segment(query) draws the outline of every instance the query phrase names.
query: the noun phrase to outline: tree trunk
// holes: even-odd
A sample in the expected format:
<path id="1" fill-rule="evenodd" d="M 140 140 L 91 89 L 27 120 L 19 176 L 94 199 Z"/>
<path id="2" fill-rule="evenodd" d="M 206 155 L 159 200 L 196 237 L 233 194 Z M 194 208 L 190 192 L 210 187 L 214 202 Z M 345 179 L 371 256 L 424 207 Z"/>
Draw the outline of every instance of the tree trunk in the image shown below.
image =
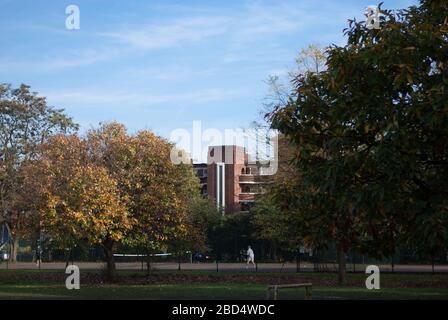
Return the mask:
<path id="1" fill-rule="evenodd" d="M 13 241 L 11 241 L 10 258 L 11 262 L 16 262 L 17 260 L 17 256 L 19 245 L 19 240 L 16 236 L 14 239 L 10 239 Z"/>
<path id="2" fill-rule="evenodd" d="M 273 258 L 275 262 L 278 262 L 277 249 L 277 247 L 275 243 L 272 244 L 273 250 Z"/>
<path id="3" fill-rule="evenodd" d="M 299 273 L 300 271 L 300 252 L 298 249 L 296 252 L 296 273 Z"/>
<path id="4" fill-rule="evenodd" d="M 150 277 L 151 275 L 151 265 L 149 259 L 151 258 L 147 257 L 146 262 L 146 267 L 147 265 L 146 272 L 147 276 Z"/>
<path id="5" fill-rule="evenodd" d="M 432 273 L 433 275 L 435 272 L 435 261 L 434 256 L 431 256 Z"/>
<path id="6" fill-rule="evenodd" d="M 65 254 L 66 268 L 69 266 L 71 254 L 71 247 L 69 250 L 65 250 Z"/>
<path id="7" fill-rule="evenodd" d="M 356 255 L 354 251 L 353 252 L 352 258 L 353 262 L 352 260 L 353 264 L 353 273 L 356 273 Z"/>
<path id="8" fill-rule="evenodd" d="M 337 249 L 337 253 L 338 273 L 338 284 L 341 285 L 345 285 L 346 283 L 346 259 L 345 252 L 342 246 L 340 245 L 338 245 Z"/>
<path id="9" fill-rule="evenodd" d="M 151 277 L 152 273 L 151 262 L 151 253 L 150 249 L 147 249 L 146 252 L 147 253 L 146 258 L 147 272 L 147 276 L 150 277 Z"/>
<path id="10" fill-rule="evenodd" d="M 114 241 L 109 239 L 105 240 L 103 244 L 103 248 L 107 265 L 107 275 L 108 280 L 113 281 L 116 279 L 116 268 L 113 250 Z"/>

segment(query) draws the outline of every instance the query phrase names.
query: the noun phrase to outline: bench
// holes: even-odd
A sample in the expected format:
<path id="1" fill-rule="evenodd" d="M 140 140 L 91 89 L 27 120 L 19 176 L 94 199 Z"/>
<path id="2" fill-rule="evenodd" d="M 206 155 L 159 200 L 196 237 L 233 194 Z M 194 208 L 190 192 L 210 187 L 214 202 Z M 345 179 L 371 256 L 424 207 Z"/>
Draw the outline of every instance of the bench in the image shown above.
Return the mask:
<path id="1" fill-rule="evenodd" d="M 273 292 L 273 300 L 277 300 L 278 298 L 278 290 L 280 289 L 293 288 L 305 288 L 305 300 L 311 300 L 311 293 L 312 283 L 303 283 L 301 284 L 294 284 L 274 285 L 268 285 L 267 288 L 267 300 L 270 300 L 272 296 L 272 290 Z"/>

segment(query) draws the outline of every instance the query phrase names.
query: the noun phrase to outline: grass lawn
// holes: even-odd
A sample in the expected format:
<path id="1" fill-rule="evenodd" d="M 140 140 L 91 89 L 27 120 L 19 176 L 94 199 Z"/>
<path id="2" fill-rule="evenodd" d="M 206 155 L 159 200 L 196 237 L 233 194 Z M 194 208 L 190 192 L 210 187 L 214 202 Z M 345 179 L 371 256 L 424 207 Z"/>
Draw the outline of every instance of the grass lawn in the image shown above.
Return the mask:
<path id="1" fill-rule="evenodd" d="M 3 285 L 0 288 L 0 299 L 202 299 L 264 299 L 266 294 L 266 286 L 246 284 L 228 284 L 222 283 L 185 285 L 179 284 L 139 285 L 115 285 L 81 286 L 81 290 L 67 290 L 62 284 L 50 284 L 35 283 L 31 284 Z M 361 288 L 318 287 L 313 289 L 313 299 L 448 299 L 448 289 L 414 289 L 404 288 L 394 289 L 388 288 L 372 291 Z M 280 299 L 303 299 L 303 290 L 291 290 L 280 291 Z"/>
<path id="2" fill-rule="evenodd" d="M 81 290 L 66 290 L 64 281 L 56 281 L 50 277 L 56 272 L 44 272 L 46 273 L 7 270 L 0 272 L 0 299 L 266 299 L 266 283 L 272 283 L 286 275 L 277 273 L 262 274 L 195 272 L 158 272 L 158 283 L 148 284 L 123 283 L 115 284 L 84 284 L 81 278 Z M 348 279 L 353 283 L 347 287 L 340 287 L 331 283 L 335 278 L 336 274 L 311 273 L 306 275 L 306 280 L 314 283 L 312 291 L 313 299 L 448 299 L 448 287 L 441 285 L 448 279 L 448 275 L 417 275 L 383 274 L 381 280 L 384 285 L 380 290 L 367 290 L 362 284 L 366 276 L 362 274 L 351 274 Z M 304 289 L 284 289 L 279 292 L 279 299 L 304 299 Z M 132 272 L 122 272 L 120 276 L 135 277 L 143 276 Z M 176 283 L 179 276 L 191 282 Z M 200 282 L 195 283 L 196 277 L 201 277 Z M 244 277 L 248 277 L 246 282 L 241 281 Z M 163 283 L 165 278 L 168 283 Z"/>

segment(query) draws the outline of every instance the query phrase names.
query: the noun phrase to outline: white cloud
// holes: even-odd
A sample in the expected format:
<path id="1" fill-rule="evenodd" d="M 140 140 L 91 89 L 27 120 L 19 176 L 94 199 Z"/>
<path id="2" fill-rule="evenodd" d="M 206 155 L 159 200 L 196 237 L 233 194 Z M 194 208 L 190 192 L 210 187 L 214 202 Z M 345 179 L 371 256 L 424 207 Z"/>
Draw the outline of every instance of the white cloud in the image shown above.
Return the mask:
<path id="1" fill-rule="evenodd" d="M 129 24 L 124 27 L 110 26 L 110 31 L 80 35 L 79 40 L 88 45 L 82 45 L 74 52 L 68 48 L 59 48 L 54 52 L 39 54 L 39 58 L 19 62 L 14 58 L 8 62 L 6 58 L 0 66 L 0 71 L 12 71 L 23 74 L 58 71 L 86 66 L 93 66 L 101 62 L 128 61 L 142 52 L 175 48 L 179 56 L 189 56 L 186 61 L 199 61 L 199 55 L 205 55 L 210 58 L 208 62 L 215 63 L 215 69 L 228 68 L 228 64 L 249 61 L 259 67 L 269 64 L 293 59 L 290 47 L 281 42 L 285 35 L 295 34 L 300 44 L 299 37 L 318 21 L 329 23 L 333 19 L 316 16 L 318 10 L 306 11 L 304 5 L 296 2 L 280 1 L 270 4 L 260 1 L 240 5 L 236 8 L 221 10 L 208 6 L 191 7 L 183 6 L 176 7 L 175 14 L 184 18 L 167 18 L 154 20 L 149 23 Z M 159 80 L 168 81 L 184 80 L 197 75 L 196 70 L 200 64 L 196 63 L 194 68 L 163 65 L 158 66 L 155 70 L 149 70 L 143 66 L 142 70 L 136 70 L 135 75 L 150 75 Z M 158 9 L 164 13 L 173 9 L 162 7 Z M 192 44 L 201 44 L 200 48 L 188 48 Z M 87 43 L 85 37 L 92 37 Z M 38 29 L 39 26 L 27 26 Z M 209 64 L 206 68 L 211 69 Z"/>
<path id="2" fill-rule="evenodd" d="M 100 33 L 100 35 L 113 38 L 121 41 L 136 48 L 147 49 L 160 49 L 173 47 L 188 43 L 197 42 L 215 36 L 222 34 L 226 32 L 228 19 L 221 17 L 198 17 L 196 18 L 187 18 L 175 20 L 170 23 L 158 24 L 152 24 L 144 26 L 140 26 L 119 31 L 107 33 Z"/>
<path id="3" fill-rule="evenodd" d="M 48 59 L 47 63 L 44 63 L 44 68 L 51 70 L 54 69 L 62 69 L 94 64 L 103 61 L 108 60 L 115 56 L 118 53 L 114 50 L 106 49 L 97 50 L 99 49 L 86 49 L 76 53 L 54 59 Z"/>
<path id="4" fill-rule="evenodd" d="M 286 33 L 298 31 L 301 26 L 305 23 L 305 20 L 309 14 L 294 7 L 283 3 L 278 3 L 275 5 L 267 5 L 253 4 L 248 7 L 241 17 L 239 26 L 240 32 L 237 33 L 238 36 L 246 37 L 255 36 L 264 36 L 270 34 Z"/>
<path id="5" fill-rule="evenodd" d="M 191 81 L 191 79 L 201 77 L 207 77 L 215 75 L 220 71 L 217 67 L 202 67 L 198 66 L 194 67 L 187 64 L 181 65 L 166 65 L 160 66 L 154 65 L 146 66 L 132 67 L 128 68 L 121 73 L 119 76 L 134 79 L 147 79 L 149 78 L 154 80 L 169 81 Z"/>
<path id="6" fill-rule="evenodd" d="M 275 61 L 279 60 L 290 59 L 290 53 L 281 42 L 282 37 L 294 34 L 298 35 L 305 31 L 309 22 L 315 18 L 311 12 L 300 9 L 300 5 L 296 3 L 277 2 L 273 5 L 268 5 L 258 2 L 249 5 L 236 18 L 232 35 L 229 39 L 228 45 L 223 55 L 223 63 L 231 63 L 248 60 L 262 63 L 268 61 Z"/>
<path id="7" fill-rule="evenodd" d="M 189 104 L 197 104 L 229 99 L 239 95 L 239 92 L 234 90 L 214 89 L 205 89 L 200 91 L 179 93 L 173 94 L 152 94 L 136 93 L 124 91 L 115 91 L 111 90 L 106 92 L 87 90 L 76 90 L 47 92 L 43 91 L 42 94 L 46 96 L 50 104 L 66 106 L 74 105 L 86 107 L 98 106 L 115 107 L 150 106 L 160 104 L 164 104 L 185 102 Z"/>
<path id="8" fill-rule="evenodd" d="M 270 60 L 278 51 L 273 50 L 277 36 L 298 31 L 309 21 L 315 18 L 310 13 L 299 10 L 296 5 L 279 2 L 274 5 L 258 3 L 240 6 L 239 11 L 219 11 L 210 7 L 192 11 L 185 7 L 177 8 L 181 12 L 188 12 L 191 16 L 180 18 L 154 21 L 148 24 L 140 24 L 130 25 L 110 31 L 86 35 L 95 37 L 89 41 L 89 48 L 82 47 L 76 52 L 61 49 L 49 55 L 42 56 L 36 61 L 24 61 L 20 63 L 8 62 L 8 68 L 20 72 L 38 72 L 55 71 L 95 64 L 101 62 L 129 56 L 142 50 L 147 51 L 174 48 L 183 48 L 188 45 L 204 42 L 211 39 L 218 38 L 223 50 L 223 62 L 234 62 L 247 59 L 250 55 L 255 61 L 258 55 Z M 27 25 L 27 28 L 38 29 L 54 32 L 56 31 L 45 26 Z M 92 43 L 101 43 L 101 45 L 92 45 Z M 104 42 L 105 38 L 113 41 Z M 67 33 L 65 29 L 59 33 Z"/>
<path id="9" fill-rule="evenodd" d="M 169 20 L 162 23 L 143 24 L 130 26 L 111 32 L 98 33 L 98 35 L 111 38 L 137 49 L 150 50 L 171 48 L 207 40 L 213 37 L 221 37 L 222 41 L 233 46 L 246 46 L 255 41 L 266 41 L 268 36 L 273 36 L 284 33 L 297 32 L 306 22 L 314 19 L 311 15 L 290 5 L 278 3 L 274 5 L 251 4 L 242 8 L 239 12 L 225 13 L 209 11 L 201 11 L 193 12 L 196 16 L 185 18 Z"/>
<path id="10" fill-rule="evenodd" d="M 70 68 L 74 68 L 83 66 L 92 65 L 101 62 L 113 59 L 124 52 L 118 49 L 112 48 L 99 48 L 95 49 L 91 48 L 87 48 L 74 51 L 72 50 L 64 54 L 58 53 L 43 56 L 33 61 L 25 61 L 17 62 L 16 60 L 8 61 L 4 60 L 0 67 L 0 71 L 9 71 L 14 70 L 15 73 L 25 73 L 23 74 L 46 72 L 51 72 L 58 71 Z"/>
<path id="11" fill-rule="evenodd" d="M 279 2 L 270 5 L 259 3 L 251 3 L 240 7 L 239 11 L 230 11 L 219 12 L 215 9 L 211 10 L 188 10 L 184 8 L 178 8 L 181 12 L 186 11 L 193 15 L 187 18 L 182 18 L 129 26 L 114 31 L 96 34 L 117 41 L 123 46 L 135 51 L 147 51 L 174 48 L 181 48 L 187 50 L 186 46 L 203 42 L 204 50 L 208 50 L 206 41 L 214 38 L 219 39 L 218 46 L 222 46 L 221 60 L 224 64 L 246 60 L 250 60 L 262 62 L 277 60 L 282 60 L 290 55 L 282 48 L 276 46 L 278 38 L 285 34 L 298 33 L 310 21 L 316 18 L 310 13 L 300 9 L 290 3 Z M 179 77 L 174 74 L 164 76 L 157 72 L 163 80 Z M 189 51 L 180 51 L 181 55 Z M 216 48 L 216 42 L 212 46 Z"/>

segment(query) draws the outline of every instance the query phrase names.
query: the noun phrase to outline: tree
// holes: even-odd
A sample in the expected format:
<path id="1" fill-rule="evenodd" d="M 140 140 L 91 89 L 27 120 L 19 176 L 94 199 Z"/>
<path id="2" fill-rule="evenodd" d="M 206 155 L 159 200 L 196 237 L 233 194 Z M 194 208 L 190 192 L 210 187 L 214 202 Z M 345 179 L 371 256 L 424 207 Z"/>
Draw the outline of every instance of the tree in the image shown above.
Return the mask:
<path id="1" fill-rule="evenodd" d="M 86 138 L 82 139 L 74 135 L 59 135 L 49 139 L 39 150 L 38 157 L 27 162 L 27 171 L 23 199 L 30 202 L 23 208 L 30 213 L 34 213 L 41 229 L 59 241 L 66 244 L 76 240 L 84 240 L 93 245 L 99 245 L 103 248 L 109 278 L 114 279 L 116 274 L 114 251 L 116 244 L 123 243 L 146 248 L 148 254 L 167 245 L 169 241 L 190 230 L 188 215 L 190 201 L 199 193 L 197 180 L 190 165 L 176 165 L 170 161 L 171 144 L 148 131 L 142 131 L 133 136 L 127 134 L 125 127 L 118 123 L 109 123 L 88 131 Z"/>
<path id="2" fill-rule="evenodd" d="M 324 49 L 314 43 L 305 48 L 301 49 L 296 59 L 297 70 L 293 70 L 289 75 L 293 77 L 301 74 L 312 73 L 318 74 L 326 69 L 327 55 Z"/>
<path id="3" fill-rule="evenodd" d="M 88 132 L 86 141 L 93 163 L 105 168 L 111 177 L 116 181 L 120 195 L 128 200 L 126 208 L 133 220 L 132 229 L 125 242 L 130 245 L 146 248 L 148 272 L 150 271 L 150 254 L 165 247 L 169 241 L 186 232 L 189 200 L 198 192 L 197 179 L 194 175 L 191 165 L 182 164 L 178 165 L 171 162 L 170 155 L 172 144 L 148 131 L 142 131 L 133 136 L 128 135 L 124 126 L 118 123 L 108 123 Z"/>
<path id="4" fill-rule="evenodd" d="M 240 258 L 240 251 L 250 245 L 257 249 L 254 245 L 255 241 L 253 224 L 251 222 L 252 216 L 247 213 L 230 213 L 225 215 L 213 214 L 210 221 L 208 231 L 208 238 L 209 244 L 215 254 L 217 261 L 224 259 L 229 259 L 234 260 Z"/>
<path id="5" fill-rule="evenodd" d="M 27 231 L 23 228 L 26 224 L 25 212 L 20 209 L 22 204 L 15 202 L 21 198 L 17 196 L 24 178 L 20 169 L 23 162 L 35 158 L 37 147 L 44 142 L 51 136 L 57 133 L 68 133 L 77 129 L 77 125 L 59 109 L 48 106 L 44 97 L 39 97 L 37 93 L 30 91 L 30 87 L 22 84 L 19 88 L 13 89 L 9 84 L 1 84 L 0 89 L 0 207 L 0 222 L 5 224 L 12 240 L 11 253 L 11 260 L 16 261 L 19 239 Z"/>
<path id="6" fill-rule="evenodd" d="M 254 238 L 267 242 L 269 245 L 271 254 L 276 258 L 277 254 L 277 249 L 280 247 L 290 249 L 289 240 L 291 240 L 285 233 L 287 224 L 284 218 L 283 212 L 276 204 L 269 195 L 265 195 L 261 199 L 257 201 L 253 208 L 251 208 L 251 213 L 253 217 L 251 222 L 255 229 L 254 234 Z M 298 248 L 296 246 L 293 250 Z"/>
<path id="7" fill-rule="evenodd" d="M 290 94 L 287 103 L 278 107 L 269 115 L 273 126 L 283 132 L 296 144 L 297 154 L 295 164 L 302 177 L 297 185 L 297 193 L 289 201 L 306 223 L 309 237 L 324 244 L 330 238 L 337 244 L 340 275 L 340 283 L 345 281 L 344 253 L 352 246 L 378 257 L 393 256 L 396 241 L 416 237 L 416 222 L 426 217 L 446 216 L 447 206 L 447 112 L 447 23 L 446 19 L 448 6 L 444 1 L 422 1 L 420 6 L 394 12 L 382 10 L 382 21 L 380 30 L 368 30 L 363 22 L 351 21 L 346 33 L 348 43 L 343 47 L 332 46 L 328 50 L 327 70 L 316 74 L 297 75 L 293 80 L 294 89 Z M 431 230 L 423 229 L 419 236 L 429 240 Z M 447 232 L 439 232 L 444 238 Z M 437 245 L 438 251 L 444 246 Z"/>
<path id="8" fill-rule="evenodd" d="M 185 227 L 168 242 L 168 250 L 176 254 L 178 257 L 180 264 L 180 258 L 188 251 L 192 254 L 195 252 L 204 252 L 209 250 L 208 236 L 208 232 L 213 225 L 218 221 L 220 215 L 213 204 L 209 201 L 201 196 L 199 192 L 199 184 L 197 184 L 197 189 L 191 193 L 189 202 L 187 215 L 184 222 Z"/>
<path id="9" fill-rule="evenodd" d="M 110 278 L 115 276 L 115 266 L 113 260 L 113 244 L 122 241 L 132 226 L 133 221 L 126 208 L 127 199 L 119 193 L 116 181 L 110 177 L 106 169 L 91 163 L 85 141 L 81 140 L 76 136 L 68 136 L 60 135 L 51 138 L 40 149 L 39 157 L 29 163 L 27 167 L 28 173 L 24 186 L 27 197 L 32 196 L 27 207 L 28 211 L 37 213 L 40 229 L 47 235 L 65 244 L 75 239 L 85 240 L 91 245 L 100 245 L 104 251 Z"/>
<path id="10" fill-rule="evenodd" d="M 447 89 L 447 20 L 448 4 L 443 1 L 421 1 L 419 8 L 415 6 L 397 12 L 383 11 L 383 22 L 380 30 L 367 31 L 362 24 L 353 22 L 347 31 L 348 45 L 344 48 L 333 48 L 328 63 L 335 66 L 332 80 L 335 84 L 333 90 L 339 91 L 339 100 L 334 111 L 339 114 L 339 121 L 353 124 L 343 134 L 343 140 L 351 137 L 357 147 L 357 155 L 363 163 L 358 172 L 358 207 L 367 214 L 370 221 L 367 232 L 367 243 L 377 242 L 372 246 L 378 255 L 392 255 L 396 249 L 391 244 L 398 240 L 411 242 L 423 235 L 426 240 L 418 244 L 426 251 L 434 251 L 434 242 L 430 240 L 436 232 L 445 246 L 437 245 L 439 255 L 447 249 L 446 231 L 435 228 L 424 228 L 419 231 L 418 225 L 434 225 L 431 221 L 445 221 L 447 212 L 447 138 Z M 354 107 L 349 111 L 344 105 Z"/>

